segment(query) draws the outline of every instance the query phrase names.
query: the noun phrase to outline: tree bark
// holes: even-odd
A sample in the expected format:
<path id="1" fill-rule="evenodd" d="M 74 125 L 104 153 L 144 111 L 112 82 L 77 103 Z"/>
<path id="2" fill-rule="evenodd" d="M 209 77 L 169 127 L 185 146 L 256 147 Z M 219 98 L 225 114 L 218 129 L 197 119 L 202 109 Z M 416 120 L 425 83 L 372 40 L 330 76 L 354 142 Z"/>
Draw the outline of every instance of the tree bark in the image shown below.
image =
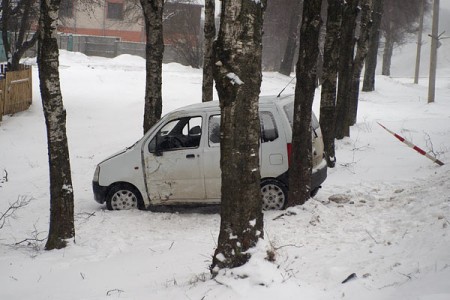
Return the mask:
<path id="1" fill-rule="evenodd" d="M 260 185 L 259 153 L 260 131 L 260 124 L 258 112 L 258 107 L 260 88 L 262 77 L 261 66 L 263 11 L 267 4 L 265 0 L 260 1 L 246 0 L 231 0 L 222 2 L 220 28 L 218 38 L 214 45 L 215 56 L 214 75 L 221 108 L 221 159 L 220 164 L 222 173 L 221 200 L 221 222 L 217 248 L 214 255 L 210 271 L 215 275 L 220 269 L 237 267 L 246 263 L 251 256 L 248 250 L 256 245 L 259 239 L 263 238 L 263 221 Z"/>
<path id="2" fill-rule="evenodd" d="M 357 41 L 357 49 L 353 64 L 352 77 L 350 96 L 349 103 L 349 126 L 356 124 L 357 120 L 357 114 L 359 98 L 360 80 L 362 70 L 367 53 L 368 52 L 369 36 L 372 24 L 371 22 L 372 0 L 361 0 L 361 5 L 362 9 L 360 23 L 360 32 L 359 37 Z"/>
<path id="3" fill-rule="evenodd" d="M 385 36 L 385 45 L 383 54 L 382 69 L 382 75 L 389 76 L 390 76 L 390 70 L 393 51 L 394 45 L 394 38 L 392 34 L 392 30 L 387 30 Z"/>
<path id="4" fill-rule="evenodd" d="M 302 24 L 300 32 L 300 39 L 299 58 L 297 64 L 296 73 L 297 81 L 295 91 L 294 114 L 294 118 L 292 140 L 292 156 L 291 165 L 296 167 L 289 167 L 289 193 L 287 206 L 300 205 L 304 204 L 310 197 L 312 165 L 312 142 L 311 119 L 312 107 L 317 79 L 317 57 L 319 50 L 318 42 L 320 29 L 322 22 L 320 13 L 321 9 L 322 0 L 310 0 L 304 2 L 303 11 Z"/>
<path id="5" fill-rule="evenodd" d="M 425 1 L 427 0 L 422 0 L 422 2 L 420 6 L 420 11 L 419 24 L 417 42 L 416 56 L 415 71 L 414 80 L 414 84 L 418 84 L 419 80 L 420 70 L 421 52 L 422 44 L 423 46 L 422 35 L 423 35 L 424 11 Z"/>
<path id="6" fill-rule="evenodd" d="M 45 248 L 46 250 L 59 249 L 65 247 L 67 239 L 74 238 L 75 234 L 74 221 L 74 201 L 68 145 L 66 133 L 66 112 L 64 108 L 60 86 L 58 66 L 59 67 L 58 55 L 59 56 L 58 46 L 56 38 L 57 30 L 57 19 L 60 2 L 60 0 L 47 0 L 41 2 L 40 32 L 39 41 L 38 60 L 40 87 L 43 107 L 47 130 L 48 150 L 50 174 L 50 226 L 48 238 Z"/>
<path id="7" fill-rule="evenodd" d="M 299 25 L 301 20 L 302 8 L 303 4 L 303 0 L 294 1 L 295 8 L 293 9 L 289 25 L 288 34 L 288 38 L 283 60 L 281 61 L 279 73 L 288 76 L 291 74 L 295 55 L 295 52 L 298 40 Z"/>
<path id="8" fill-rule="evenodd" d="M 436 70 L 437 68 L 437 56 L 438 52 L 437 51 L 440 37 L 439 32 L 439 8 L 440 4 L 439 0 L 433 0 L 433 16 L 432 23 L 431 46 L 430 60 L 429 73 L 428 96 L 428 103 L 433 103 L 435 100 Z"/>
<path id="9" fill-rule="evenodd" d="M 335 127 L 336 90 L 337 84 L 337 73 L 339 57 L 340 39 L 340 31 L 342 20 L 342 11 L 344 3 L 343 0 L 339 1 L 333 0 L 328 0 L 328 10 L 326 28 L 326 35 L 324 47 L 324 59 L 322 80 L 323 79 L 321 94 L 320 117 L 320 121 L 323 137 L 325 153 L 328 166 L 332 168 L 335 166 L 336 159 L 335 154 Z"/>
<path id="10" fill-rule="evenodd" d="M 335 138 L 340 139 L 350 136 L 349 119 L 348 111 L 352 79 L 353 61 L 356 38 L 355 37 L 356 20 L 359 12 L 359 0 L 347 0 L 344 7 L 342 24 L 341 29 L 341 40 L 338 70 L 338 89 L 336 105 Z"/>
<path id="11" fill-rule="evenodd" d="M 369 48 L 365 62 L 365 68 L 363 84 L 362 91 L 369 92 L 375 90 L 375 79 L 376 69 L 378 57 L 378 52 L 380 37 L 380 28 L 383 10 L 383 0 L 374 0 L 373 6 L 372 21 L 372 26 L 370 32 Z"/>
<path id="12" fill-rule="evenodd" d="M 214 39 L 216 35 L 215 20 L 215 0 L 205 0 L 205 12 L 204 35 L 205 38 L 204 43 L 203 76 L 202 89 L 202 102 L 213 101 L 213 82 L 214 84 L 213 75 L 213 45 Z"/>
<path id="13" fill-rule="evenodd" d="M 143 128 L 145 134 L 160 118 L 162 113 L 162 65 L 164 49 L 163 32 L 163 12 L 164 0 L 140 0 L 143 10 L 146 33 L 146 79 L 145 102 Z"/>
<path id="14" fill-rule="evenodd" d="M 11 7 L 10 0 L 2 0 L 1 5 L 1 17 L 2 35 L 3 45 L 7 59 L 8 61 L 11 56 L 11 47 L 8 36 L 9 26 L 9 20 L 11 16 Z"/>

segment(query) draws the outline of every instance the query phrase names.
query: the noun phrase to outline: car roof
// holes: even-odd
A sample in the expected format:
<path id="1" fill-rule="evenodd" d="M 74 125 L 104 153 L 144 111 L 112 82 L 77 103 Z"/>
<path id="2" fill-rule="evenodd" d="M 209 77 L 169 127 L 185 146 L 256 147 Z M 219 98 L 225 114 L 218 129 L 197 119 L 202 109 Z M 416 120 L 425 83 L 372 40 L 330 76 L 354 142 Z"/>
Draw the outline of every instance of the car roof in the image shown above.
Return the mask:
<path id="1" fill-rule="evenodd" d="M 219 107 L 219 100 L 213 100 L 215 101 L 204 102 L 193 104 L 176 109 L 170 113 L 180 112 L 191 111 L 206 111 L 217 110 Z M 278 103 L 283 105 L 287 102 L 294 100 L 294 95 L 288 95 L 279 97 L 275 95 L 267 95 L 265 96 L 260 96 L 259 101 L 260 106 L 274 105 Z"/>

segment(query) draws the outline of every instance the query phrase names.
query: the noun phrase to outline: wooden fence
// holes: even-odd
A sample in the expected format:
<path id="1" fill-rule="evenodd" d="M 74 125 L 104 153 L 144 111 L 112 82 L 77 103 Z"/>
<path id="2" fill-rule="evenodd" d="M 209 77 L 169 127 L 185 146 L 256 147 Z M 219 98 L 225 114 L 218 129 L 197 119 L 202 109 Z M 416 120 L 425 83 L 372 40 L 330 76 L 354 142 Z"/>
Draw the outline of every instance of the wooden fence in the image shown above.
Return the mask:
<path id="1" fill-rule="evenodd" d="M 0 65 L 0 122 L 3 115 L 12 114 L 28 109 L 32 102 L 32 71 L 31 66 L 21 65 L 19 71 L 7 71 L 4 65 Z"/>

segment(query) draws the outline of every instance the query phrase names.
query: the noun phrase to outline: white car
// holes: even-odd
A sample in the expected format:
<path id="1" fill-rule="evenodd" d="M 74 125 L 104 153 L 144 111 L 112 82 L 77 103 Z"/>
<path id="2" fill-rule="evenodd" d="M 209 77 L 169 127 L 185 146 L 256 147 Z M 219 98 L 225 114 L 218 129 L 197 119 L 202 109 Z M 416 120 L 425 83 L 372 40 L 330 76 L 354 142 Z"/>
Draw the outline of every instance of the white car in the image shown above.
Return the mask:
<path id="1" fill-rule="evenodd" d="M 93 189 L 96 201 L 101 204 L 106 203 L 108 210 L 118 210 L 136 208 L 143 209 L 159 205 L 191 205 L 220 204 L 221 192 L 220 148 L 220 109 L 218 101 L 189 105 L 178 109 L 166 115 L 132 146 L 104 160 L 97 165 L 93 180 Z M 260 168 L 261 176 L 261 195 L 264 209 L 284 209 L 287 203 L 289 162 L 292 134 L 294 96 L 287 96 L 279 98 L 275 96 L 260 97 L 259 111 L 261 123 Z M 317 118 L 313 115 L 312 121 L 313 135 L 312 149 L 313 157 L 313 166 L 311 195 L 315 195 L 327 176 L 327 166 L 324 157 L 322 135 Z"/>

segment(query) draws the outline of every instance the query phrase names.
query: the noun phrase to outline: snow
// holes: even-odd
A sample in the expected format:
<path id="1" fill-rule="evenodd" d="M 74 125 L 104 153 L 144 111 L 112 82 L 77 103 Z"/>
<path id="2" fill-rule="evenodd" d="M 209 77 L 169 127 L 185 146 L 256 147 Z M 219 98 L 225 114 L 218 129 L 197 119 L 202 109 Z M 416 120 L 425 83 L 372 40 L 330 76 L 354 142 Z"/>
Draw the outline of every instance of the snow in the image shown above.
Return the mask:
<path id="1" fill-rule="evenodd" d="M 33 65 L 33 104 L 27 111 L 4 117 L 0 127 L 0 212 L 4 212 L 17 199 L 31 199 L 30 203 L 16 212 L 0 230 L 0 299 L 295 299 L 406 299 L 435 300 L 450 299 L 450 154 L 450 81 L 449 44 L 446 40 L 438 51 L 440 59 L 435 103 L 427 104 L 427 78 L 421 78 L 418 86 L 411 83 L 412 47 L 397 49 L 393 61 L 393 78 L 377 76 L 375 93 L 361 93 L 358 122 L 351 130 L 351 137 L 337 142 L 336 165 L 316 197 L 300 207 L 264 213 L 264 240 L 258 243 L 248 264 L 234 270 L 221 270 L 215 279 L 210 279 L 209 268 L 220 228 L 220 215 L 214 210 L 178 209 L 172 212 L 132 211 L 111 212 L 94 201 L 90 185 L 96 164 L 109 155 L 132 144 L 141 137 L 145 76 L 145 60 L 127 54 L 113 59 L 85 56 L 79 53 L 61 52 L 61 85 L 66 111 L 75 204 L 76 239 L 64 249 L 47 252 L 42 249 L 48 232 L 49 208 L 49 182 L 45 124 L 40 100 L 37 68 L 33 59 L 27 61 Z M 163 113 L 201 100 L 201 71 L 176 64 L 166 64 L 163 68 Z M 379 126 L 377 121 L 423 148 L 435 152 L 446 165 L 440 167 L 401 143 Z M 262 95 L 277 94 L 291 79 L 275 73 L 263 73 Z M 266 260 L 268 250 L 275 255 L 274 263 Z M 328 199 L 337 195 L 345 200 L 340 203 Z M 319 104 L 317 98 L 313 107 L 318 116 Z M 343 284 L 344 279 L 354 273 L 356 277 Z M 295 91 L 292 83 L 284 93 Z"/>
<path id="2" fill-rule="evenodd" d="M 237 84 L 238 85 L 243 85 L 244 83 L 236 74 L 231 72 L 226 75 L 226 77 L 230 79 L 230 81 L 232 84 L 233 85 Z"/>

